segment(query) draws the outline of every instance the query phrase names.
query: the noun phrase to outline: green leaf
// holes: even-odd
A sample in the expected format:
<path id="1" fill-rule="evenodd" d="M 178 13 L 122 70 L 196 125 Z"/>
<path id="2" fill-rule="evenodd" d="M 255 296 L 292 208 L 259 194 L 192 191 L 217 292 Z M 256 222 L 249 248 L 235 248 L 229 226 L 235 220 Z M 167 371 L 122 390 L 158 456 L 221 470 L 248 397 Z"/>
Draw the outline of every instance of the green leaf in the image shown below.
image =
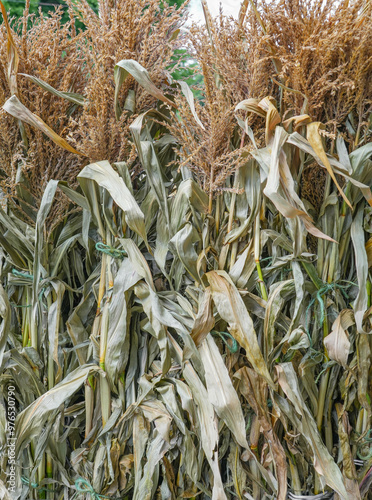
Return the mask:
<path id="1" fill-rule="evenodd" d="M 200 278 L 197 269 L 197 263 L 198 255 L 194 248 L 195 243 L 200 243 L 200 237 L 196 229 L 191 223 L 187 223 L 181 230 L 176 233 L 169 243 L 169 248 L 174 255 L 179 257 L 180 260 L 186 269 L 191 275 L 195 281 L 200 282 Z"/>
<path id="2" fill-rule="evenodd" d="M 160 163 L 155 150 L 153 142 L 141 139 L 141 135 L 143 124 L 146 114 L 139 115 L 130 126 L 131 133 L 142 165 L 147 175 L 147 178 L 165 218 L 169 228 L 170 226 L 170 222 L 168 200 L 167 191 L 165 186 L 165 182 Z"/>

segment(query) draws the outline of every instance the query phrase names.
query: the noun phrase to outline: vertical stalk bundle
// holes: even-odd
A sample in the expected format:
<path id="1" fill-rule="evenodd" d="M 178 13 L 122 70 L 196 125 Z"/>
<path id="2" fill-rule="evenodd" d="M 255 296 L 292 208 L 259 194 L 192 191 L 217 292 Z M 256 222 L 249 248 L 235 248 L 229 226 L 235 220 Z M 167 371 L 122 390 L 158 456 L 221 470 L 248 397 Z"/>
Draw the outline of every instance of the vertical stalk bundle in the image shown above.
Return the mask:
<path id="1" fill-rule="evenodd" d="M 204 1 L 205 26 L 185 25 L 186 11 L 155 0 L 99 1 L 98 15 L 83 1 L 67 1 L 71 21 L 61 24 L 61 9 L 47 16 L 30 17 L 27 6 L 20 22 L 9 21 L 4 8 L 0 36 L 0 437 L 0 490 L 2 498 L 55 500 L 84 498 L 163 499 L 296 499 L 308 495 L 345 500 L 369 499 L 372 482 L 371 335 L 372 196 L 371 87 L 372 51 L 371 2 L 290 0 L 243 2 L 238 20 L 211 17 Z M 192 88 L 183 80 L 175 78 L 173 53 L 186 50 L 202 83 Z M 15 486 L 9 484 L 9 394 L 15 392 Z M 86 26 L 82 32 L 75 29 L 76 18 Z"/>

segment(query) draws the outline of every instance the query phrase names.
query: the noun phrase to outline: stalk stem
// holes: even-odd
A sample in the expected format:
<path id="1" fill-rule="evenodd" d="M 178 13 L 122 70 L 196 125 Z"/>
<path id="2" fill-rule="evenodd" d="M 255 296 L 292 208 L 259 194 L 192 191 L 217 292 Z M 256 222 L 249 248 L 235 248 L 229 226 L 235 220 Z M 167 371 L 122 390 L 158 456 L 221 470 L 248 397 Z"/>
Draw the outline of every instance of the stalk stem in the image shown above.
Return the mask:
<path id="1" fill-rule="evenodd" d="M 301 483 L 297 466 L 296 465 L 294 459 L 290 458 L 292 459 L 289 459 L 289 463 L 291 476 L 292 490 L 295 495 L 301 495 L 302 491 L 301 487 Z"/>
<path id="2" fill-rule="evenodd" d="M 85 420 L 85 439 L 86 439 L 91 431 L 92 427 L 94 408 L 94 390 L 89 380 L 88 380 L 85 386 L 85 407 L 86 411 Z"/>
<path id="3" fill-rule="evenodd" d="M 45 476 L 45 454 L 43 453 L 40 463 L 38 467 L 38 475 L 37 473 L 38 478 L 38 482 L 39 484 L 44 480 Z M 40 499 L 44 499 L 46 498 L 45 491 L 40 491 L 39 493 L 39 497 Z"/>
<path id="4" fill-rule="evenodd" d="M 216 206 L 215 223 L 216 237 L 218 236 L 220 227 L 221 209 L 222 196 L 220 195 L 218 195 L 216 199 Z"/>
<path id="5" fill-rule="evenodd" d="M 324 408 L 325 404 L 325 400 L 330 373 L 328 368 L 325 373 L 322 376 L 320 385 L 319 389 L 318 406 L 317 419 L 316 417 L 318 431 L 321 431 L 323 419 Z"/>

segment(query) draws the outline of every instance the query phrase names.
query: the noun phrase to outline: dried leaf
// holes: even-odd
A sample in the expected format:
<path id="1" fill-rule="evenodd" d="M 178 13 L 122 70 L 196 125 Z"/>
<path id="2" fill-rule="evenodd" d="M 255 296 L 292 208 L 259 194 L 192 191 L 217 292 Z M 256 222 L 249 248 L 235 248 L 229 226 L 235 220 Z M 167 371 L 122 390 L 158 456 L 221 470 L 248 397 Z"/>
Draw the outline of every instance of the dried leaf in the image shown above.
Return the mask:
<path id="1" fill-rule="evenodd" d="M 236 340 L 246 351 L 247 358 L 255 370 L 262 375 L 273 389 L 275 387 L 259 347 L 252 320 L 236 288 L 232 283 L 226 273 L 222 271 L 210 271 L 206 276 L 210 284 L 213 300 L 220 315 L 229 325 L 229 331 Z"/>
<path id="2" fill-rule="evenodd" d="M 113 169 L 108 161 L 100 161 L 102 162 L 93 163 L 85 167 L 78 176 L 78 179 L 89 179 L 94 181 L 100 186 L 104 188 L 108 191 L 115 202 L 123 211 L 125 215 L 126 221 L 129 227 L 142 238 L 146 245 L 148 246 L 144 220 L 144 215 L 130 191 L 125 184 L 122 178 Z"/>
<path id="3" fill-rule="evenodd" d="M 41 131 L 51 139 L 54 143 L 72 153 L 80 155 L 83 155 L 69 144 L 66 140 L 61 137 L 55 132 L 40 118 L 27 109 L 18 99 L 15 94 L 7 100 L 3 106 L 3 109 L 9 113 L 12 116 L 31 126 L 36 128 Z"/>
<path id="4" fill-rule="evenodd" d="M 224 363 L 220 353 L 210 333 L 203 341 L 200 346 L 199 350 L 204 367 L 209 401 L 212 403 L 218 416 L 225 422 L 227 426 L 232 432 L 238 444 L 245 449 L 249 449 L 246 437 L 244 418 L 240 402 L 232 383 L 227 369 Z"/>
<path id="5" fill-rule="evenodd" d="M 333 181 L 337 187 L 341 195 L 347 204 L 352 210 L 353 208 L 351 204 L 340 186 L 336 178 L 327 156 L 324 150 L 321 137 L 319 133 L 319 130 L 322 124 L 318 122 L 314 122 L 307 125 L 307 139 L 313 148 L 318 157 L 319 157 L 326 168 Z"/>
<path id="6" fill-rule="evenodd" d="M 148 93 L 149 93 L 154 97 L 175 108 L 177 108 L 175 104 L 167 98 L 164 95 L 155 85 L 152 81 L 147 70 L 136 61 L 131 59 L 127 60 L 122 60 L 116 64 L 114 70 L 115 92 L 115 110 L 116 118 L 119 119 L 121 115 L 121 109 L 118 100 L 120 90 L 124 82 L 130 74 Z"/>
<path id="7" fill-rule="evenodd" d="M 329 453 L 318 432 L 315 421 L 308 408 L 302 396 L 297 377 L 291 362 L 277 365 L 278 381 L 289 401 L 292 403 L 297 414 L 293 413 L 287 415 L 305 438 L 312 450 L 314 455 L 314 467 L 319 474 L 324 477 L 327 484 L 341 496 L 342 500 L 349 500 L 345 487 L 343 483 L 343 478 L 340 470 Z M 282 412 L 286 408 L 281 405 Z"/>
<path id="8" fill-rule="evenodd" d="M 99 371 L 98 365 L 86 365 L 78 368 L 69 374 L 58 384 L 40 397 L 17 416 L 16 421 L 16 434 L 17 438 L 16 445 L 16 453 L 18 454 L 28 442 L 40 433 L 45 423 L 48 419 L 51 413 L 59 408 L 66 403 L 66 402 L 83 384 L 89 375 Z"/>
<path id="9" fill-rule="evenodd" d="M 215 323 L 213 314 L 212 299 L 211 291 L 210 287 L 207 287 L 204 292 L 199 306 L 198 313 L 195 320 L 191 334 L 191 336 L 196 345 L 199 346 L 211 331 Z"/>
<path id="10" fill-rule="evenodd" d="M 71 92 L 62 92 L 57 90 L 53 87 L 47 83 L 37 77 L 22 73 L 18 74 L 27 78 L 43 89 L 51 93 L 56 96 L 64 99 L 74 104 L 83 106 L 85 102 L 85 97 L 80 94 L 75 93 Z"/>
<path id="11" fill-rule="evenodd" d="M 332 326 L 332 331 L 324 340 L 324 344 L 328 352 L 330 358 L 336 361 L 346 368 L 348 356 L 350 351 L 350 343 L 348 335 L 346 331 L 350 326 L 354 324 L 354 318 L 353 311 L 349 309 L 342 310 Z"/>

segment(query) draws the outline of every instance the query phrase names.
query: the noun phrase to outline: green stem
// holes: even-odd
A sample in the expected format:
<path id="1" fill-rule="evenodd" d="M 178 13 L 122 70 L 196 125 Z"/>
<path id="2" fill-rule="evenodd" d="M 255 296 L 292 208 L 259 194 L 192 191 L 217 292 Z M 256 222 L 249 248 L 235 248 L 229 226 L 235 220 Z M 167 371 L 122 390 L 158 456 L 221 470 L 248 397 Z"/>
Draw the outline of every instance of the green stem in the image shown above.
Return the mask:
<path id="1" fill-rule="evenodd" d="M 30 321 L 30 308 L 28 307 L 31 303 L 30 296 L 30 291 L 26 286 L 26 299 L 24 304 L 23 302 L 24 308 L 25 310 L 21 312 L 22 316 L 22 341 L 23 347 L 26 347 L 29 343 L 30 337 L 29 339 L 30 331 L 29 327 Z"/>
<path id="2" fill-rule="evenodd" d="M 53 464 L 52 457 L 48 452 L 46 455 L 46 472 L 47 478 L 53 478 Z M 53 491 L 49 491 L 48 490 L 47 495 L 48 500 L 53 500 L 54 496 Z M 46 489 L 53 490 L 53 486 L 50 484 L 48 484 Z"/>
<path id="3" fill-rule="evenodd" d="M 88 380 L 85 386 L 85 407 L 86 411 L 85 418 L 85 438 L 87 438 L 92 428 L 93 417 L 94 409 L 94 397 L 93 380 L 92 375 Z"/>
<path id="4" fill-rule="evenodd" d="M 321 493 L 322 493 L 323 490 L 318 472 L 315 469 L 314 471 L 314 494 L 317 495 Z"/>
<path id="5" fill-rule="evenodd" d="M 324 408 L 325 404 L 325 400 L 330 372 L 328 368 L 325 373 L 322 375 L 319 389 L 318 404 L 318 409 L 316 421 L 317 421 L 317 427 L 319 431 L 321 431 L 323 419 Z"/>
<path id="6" fill-rule="evenodd" d="M 48 390 L 52 389 L 54 386 L 54 366 L 53 351 L 53 347 L 49 342 L 48 347 Z M 52 301 L 51 294 L 48 294 L 47 299 L 48 310 L 51 310 L 50 309 L 52 305 Z"/>
<path id="7" fill-rule="evenodd" d="M 43 454 L 41 461 L 38 467 L 38 484 L 40 484 L 43 480 L 45 477 L 45 454 Z M 45 491 L 39 491 L 39 497 L 40 499 L 44 499 L 46 498 Z"/>
<path id="8" fill-rule="evenodd" d="M 260 424 L 258 419 L 256 415 L 253 418 L 250 434 L 250 447 L 253 454 L 258 458 L 258 445 L 260 434 Z M 251 459 L 250 464 L 251 470 L 253 477 L 256 479 L 253 483 L 253 498 L 260 498 L 261 490 L 259 486 L 260 482 L 260 473 L 258 469 L 257 463 Z"/>
<path id="9" fill-rule="evenodd" d="M 299 475 L 298 469 L 295 462 L 294 457 L 291 457 L 291 459 L 289 459 L 290 472 L 291 476 L 292 490 L 295 495 L 301 495 L 302 491 L 300 478 Z"/>
<path id="10" fill-rule="evenodd" d="M 265 284 L 261 266 L 259 260 L 256 260 L 256 265 L 259 281 L 260 290 L 262 298 L 266 301 L 268 301 L 268 296 Z"/>
<path id="11" fill-rule="evenodd" d="M 319 241 L 321 248 L 322 246 L 319 256 L 321 255 L 321 259 L 318 259 L 317 268 L 319 275 L 325 276 L 324 279 L 325 280 L 328 273 L 328 267 L 326 257 L 328 253 L 329 244 L 330 242 L 323 239 Z M 330 193 L 331 183 L 331 178 L 329 174 L 327 174 L 326 179 L 324 191 L 323 202 L 327 199 Z M 322 217 L 322 231 L 327 235 L 329 230 L 328 225 L 328 221 L 327 217 Z"/>
<path id="12" fill-rule="evenodd" d="M 102 311 L 102 315 L 100 327 L 100 359 L 99 363 L 101 368 L 105 371 L 105 360 L 107 344 L 108 337 L 109 315 L 109 302 L 106 302 L 104 306 Z"/>
<path id="13" fill-rule="evenodd" d="M 332 247 L 331 247 L 329 267 L 328 269 L 327 282 L 331 283 L 335 274 L 336 266 L 337 262 L 336 262 L 338 247 L 338 243 L 331 243 Z M 339 227 L 339 218 L 337 212 L 336 214 L 335 212 L 335 217 L 334 232 L 336 240 L 339 241 L 340 230 L 341 231 L 343 226 Z M 340 220 L 342 221 L 345 219 L 343 218 Z M 336 212 L 336 208 L 335 211 Z"/>
<path id="14" fill-rule="evenodd" d="M 223 200 L 222 195 L 218 195 L 216 198 L 216 204 L 215 223 L 216 237 L 218 236 L 220 228 L 221 209 L 221 205 Z"/>

